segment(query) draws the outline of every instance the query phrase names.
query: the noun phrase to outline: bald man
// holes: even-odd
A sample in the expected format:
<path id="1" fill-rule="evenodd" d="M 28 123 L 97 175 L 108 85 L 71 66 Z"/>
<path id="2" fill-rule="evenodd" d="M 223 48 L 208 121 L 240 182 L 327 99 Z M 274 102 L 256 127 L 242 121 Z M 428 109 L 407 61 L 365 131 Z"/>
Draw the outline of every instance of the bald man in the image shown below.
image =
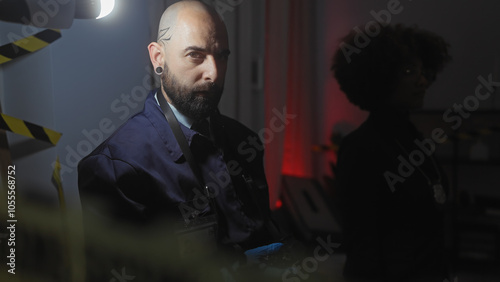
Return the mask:
<path id="1" fill-rule="evenodd" d="M 183 1 L 170 6 L 164 13 L 160 22 L 157 42 L 150 43 L 148 47 L 151 62 L 157 75 L 161 76 L 161 87 L 151 92 L 146 99 L 143 111 L 132 117 L 110 137 L 79 163 L 79 187 L 83 209 L 86 215 L 98 214 L 118 222 L 169 227 L 177 234 L 185 234 L 221 248 L 240 252 L 273 242 L 268 222 L 269 215 L 268 190 L 263 168 L 263 147 L 256 134 L 238 122 L 219 114 L 217 107 L 222 94 L 229 55 L 228 39 L 225 25 L 214 9 L 198 1 Z M 184 241 L 180 235 L 179 248 L 181 253 L 189 248 L 189 242 Z M 199 230 L 194 236 L 189 230 Z"/>
<path id="2" fill-rule="evenodd" d="M 151 61 L 157 74 L 161 76 L 162 87 L 161 92 L 169 103 L 186 118 L 186 126 L 190 127 L 193 122 L 207 117 L 216 111 L 223 89 L 229 51 L 226 27 L 217 13 L 202 3 L 195 1 L 183 1 L 170 6 L 164 13 L 160 21 L 158 37 L 157 42 L 151 43 L 148 47 Z"/>

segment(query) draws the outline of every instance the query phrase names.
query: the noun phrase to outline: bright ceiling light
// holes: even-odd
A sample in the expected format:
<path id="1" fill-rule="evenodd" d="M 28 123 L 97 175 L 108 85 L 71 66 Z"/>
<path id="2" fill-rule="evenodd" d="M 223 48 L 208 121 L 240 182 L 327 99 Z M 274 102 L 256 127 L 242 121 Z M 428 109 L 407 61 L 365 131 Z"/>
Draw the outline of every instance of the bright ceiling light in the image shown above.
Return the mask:
<path id="1" fill-rule="evenodd" d="M 104 17 L 110 14 L 114 8 L 115 4 L 115 0 L 100 0 L 101 4 L 101 11 L 99 15 L 96 19 L 99 19 Z"/>

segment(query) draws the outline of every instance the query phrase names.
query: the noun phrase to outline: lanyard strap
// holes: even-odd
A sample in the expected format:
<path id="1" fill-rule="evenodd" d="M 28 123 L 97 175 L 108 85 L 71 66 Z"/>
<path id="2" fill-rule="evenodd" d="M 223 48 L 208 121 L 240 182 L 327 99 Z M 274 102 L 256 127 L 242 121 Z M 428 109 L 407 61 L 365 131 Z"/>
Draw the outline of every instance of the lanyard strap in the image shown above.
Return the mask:
<path id="1" fill-rule="evenodd" d="M 192 153 L 186 138 L 181 129 L 179 123 L 167 102 L 162 93 L 157 93 L 157 99 L 170 127 L 171 128 L 184 156 L 190 167 L 197 181 L 199 186 L 202 190 L 207 198 L 210 205 L 210 207 L 214 214 L 217 213 L 214 199 L 210 195 L 207 184 L 205 185 L 201 172 L 200 167 L 198 166 Z M 184 218 L 185 222 L 189 222 L 189 219 Z"/>

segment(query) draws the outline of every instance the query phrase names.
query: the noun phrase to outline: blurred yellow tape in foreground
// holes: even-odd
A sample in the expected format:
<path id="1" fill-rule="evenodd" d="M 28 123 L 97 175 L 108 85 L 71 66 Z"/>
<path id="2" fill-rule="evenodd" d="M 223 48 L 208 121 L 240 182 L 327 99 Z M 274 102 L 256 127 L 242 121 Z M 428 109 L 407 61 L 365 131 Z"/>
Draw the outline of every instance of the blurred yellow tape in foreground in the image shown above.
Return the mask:
<path id="1" fill-rule="evenodd" d="M 45 141 L 50 143 L 56 145 L 62 135 L 61 133 L 55 131 L 32 123 L 16 118 L 4 114 L 0 114 L 0 129 L 8 130 L 9 131 L 25 136 L 39 140 Z"/>
<path id="2" fill-rule="evenodd" d="M 66 206 L 63 188 L 62 184 L 62 180 L 60 175 L 61 165 L 59 159 L 59 157 L 57 156 L 51 180 L 55 187 L 58 192 L 58 196 L 60 205 L 62 210 L 64 211 L 66 210 Z"/>

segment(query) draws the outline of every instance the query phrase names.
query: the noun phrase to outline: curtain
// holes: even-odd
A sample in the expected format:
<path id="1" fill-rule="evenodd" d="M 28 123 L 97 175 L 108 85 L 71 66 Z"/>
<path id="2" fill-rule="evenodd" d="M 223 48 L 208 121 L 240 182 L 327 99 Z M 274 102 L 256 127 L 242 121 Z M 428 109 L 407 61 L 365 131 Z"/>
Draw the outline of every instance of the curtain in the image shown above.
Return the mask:
<path id="1" fill-rule="evenodd" d="M 318 111 L 315 111 L 315 95 L 312 70 L 312 56 L 313 48 L 311 31 L 310 27 L 314 1 L 294 0 L 266 0 L 266 47 L 265 70 L 265 113 L 267 129 L 265 133 L 261 135 L 266 147 L 265 166 L 270 192 L 271 209 L 279 199 L 282 174 L 303 177 L 313 177 L 313 157 L 311 148 L 316 135 L 318 122 Z"/>

